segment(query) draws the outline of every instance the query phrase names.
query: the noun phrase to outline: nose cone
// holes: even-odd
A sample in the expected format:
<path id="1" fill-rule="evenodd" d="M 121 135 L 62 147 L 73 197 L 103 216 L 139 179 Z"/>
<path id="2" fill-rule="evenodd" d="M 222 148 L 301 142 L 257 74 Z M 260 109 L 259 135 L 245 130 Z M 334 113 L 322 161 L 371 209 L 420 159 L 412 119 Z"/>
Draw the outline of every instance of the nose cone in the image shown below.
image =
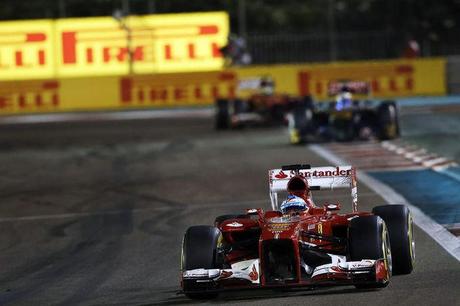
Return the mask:
<path id="1" fill-rule="evenodd" d="M 266 224 L 263 228 L 262 233 L 262 240 L 279 239 L 296 239 L 298 234 L 297 228 L 298 222 L 284 222 L 270 222 Z M 277 221 L 279 220 L 274 220 Z"/>

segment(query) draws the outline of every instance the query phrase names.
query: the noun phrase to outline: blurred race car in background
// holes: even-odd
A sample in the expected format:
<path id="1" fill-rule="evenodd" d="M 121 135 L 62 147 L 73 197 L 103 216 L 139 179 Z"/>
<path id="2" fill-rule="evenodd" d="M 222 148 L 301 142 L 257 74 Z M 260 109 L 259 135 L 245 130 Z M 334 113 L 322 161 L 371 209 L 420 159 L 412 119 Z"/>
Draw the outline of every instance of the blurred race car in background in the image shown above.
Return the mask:
<path id="1" fill-rule="evenodd" d="M 218 99 L 215 103 L 215 128 L 219 130 L 246 127 L 244 126 L 264 125 L 266 126 L 273 125 L 283 126 L 288 124 L 287 114 L 293 110 L 297 105 L 311 102 L 311 97 L 295 97 L 284 94 L 275 93 L 275 84 L 272 78 L 268 77 L 260 77 L 240 81 L 238 85 L 238 91 L 250 91 L 252 94 L 246 99 L 234 98 L 236 99 Z"/>
<path id="2" fill-rule="evenodd" d="M 312 168 L 308 165 L 291 165 L 269 171 L 269 182 L 272 210 L 265 211 L 261 208 L 249 209 L 244 214 L 224 215 L 216 217 L 214 225 L 190 226 L 183 237 L 181 263 L 181 284 L 184 294 L 191 298 L 214 298 L 221 290 L 242 288 L 311 287 L 345 285 L 353 285 L 359 288 L 379 288 L 387 286 L 392 274 L 408 274 L 413 270 L 415 256 L 411 213 L 405 205 L 389 205 L 377 206 L 370 212 L 359 212 L 357 208 L 357 191 L 355 169 L 350 166 Z M 311 190 L 334 190 L 338 188 L 349 188 L 351 192 L 352 209 L 350 213 L 338 213 L 341 207 L 339 203 L 326 204 L 322 207 L 297 205 L 303 200 L 312 202 Z M 287 192 L 291 193 L 287 199 L 293 199 L 292 194 L 297 194 L 298 203 L 286 201 L 278 205 L 278 193 Z"/>
<path id="3" fill-rule="evenodd" d="M 393 100 L 376 101 L 368 98 L 360 100 L 354 98 L 353 94 L 370 97 L 370 87 L 368 83 L 363 81 L 340 81 L 336 82 L 331 82 L 328 87 L 328 92 L 329 96 L 336 96 L 335 101 L 314 103 L 312 100 L 297 104 L 288 115 L 290 142 L 294 144 L 322 141 L 349 141 L 357 139 L 362 140 L 368 140 L 372 139 L 387 140 L 397 138 L 400 134 L 400 129 L 397 104 Z"/>

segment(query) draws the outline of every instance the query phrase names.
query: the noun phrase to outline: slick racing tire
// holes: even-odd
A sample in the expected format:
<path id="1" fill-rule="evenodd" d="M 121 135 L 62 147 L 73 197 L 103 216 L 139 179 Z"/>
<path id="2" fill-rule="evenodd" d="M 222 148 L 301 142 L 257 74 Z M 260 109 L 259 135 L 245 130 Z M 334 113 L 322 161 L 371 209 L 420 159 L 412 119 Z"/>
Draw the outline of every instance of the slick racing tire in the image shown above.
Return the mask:
<path id="1" fill-rule="evenodd" d="M 288 127 L 290 139 L 290 144 L 301 144 L 307 142 L 309 138 L 313 137 L 314 131 L 314 108 L 312 99 L 310 96 L 306 96 L 302 100 L 295 103 L 292 110 L 288 116 Z"/>
<path id="2" fill-rule="evenodd" d="M 412 272 L 415 264 L 415 243 L 413 235 L 413 223 L 411 214 L 408 208 L 404 205 L 384 205 L 375 207 L 372 211 L 372 213 L 382 218 L 385 222 L 388 228 L 390 239 L 393 262 L 393 274 L 408 274 Z"/>
<path id="3" fill-rule="evenodd" d="M 364 216 L 352 219 L 349 228 L 349 238 L 348 242 L 349 256 L 352 261 L 359 261 L 365 259 L 370 259 L 375 260 L 384 258 L 388 272 L 387 279 L 388 280 L 382 283 L 356 284 L 355 287 L 360 288 L 379 288 L 386 287 L 392 272 L 392 256 L 390 246 L 390 239 L 384 220 L 378 216 Z"/>
<path id="4" fill-rule="evenodd" d="M 219 229 L 212 226 L 193 226 L 188 228 L 184 236 L 183 240 L 181 260 L 181 271 L 197 269 L 221 269 L 223 265 L 223 261 L 220 255 L 219 250 L 222 239 L 222 235 Z M 218 293 L 214 292 L 206 292 L 206 290 L 212 290 L 217 288 L 209 288 L 211 283 L 207 282 L 184 281 L 183 282 L 183 289 L 187 297 L 194 299 L 209 299 L 217 297 Z"/>
<path id="5" fill-rule="evenodd" d="M 218 99 L 215 104 L 216 108 L 215 119 L 215 128 L 218 130 L 224 130 L 230 128 L 230 105 L 228 100 L 226 99 Z"/>
<path id="6" fill-rule="evenodd" d="M 227 214 L 225 215 L 221 215 L 215 218 L 214 225 L 217 227 L 223 222 L 230 219 L 248 218 L 249 218 L 249 216 L 245 214 Z"/>
<path id="7" fill-rule="evenodd" d="M 378 106 L 377 111 L 379 131 L 378 134 L 380 140 L 390 140 L 399 137 L 400 133 L 398 112 L 395 101 L 384 101 Z"/>

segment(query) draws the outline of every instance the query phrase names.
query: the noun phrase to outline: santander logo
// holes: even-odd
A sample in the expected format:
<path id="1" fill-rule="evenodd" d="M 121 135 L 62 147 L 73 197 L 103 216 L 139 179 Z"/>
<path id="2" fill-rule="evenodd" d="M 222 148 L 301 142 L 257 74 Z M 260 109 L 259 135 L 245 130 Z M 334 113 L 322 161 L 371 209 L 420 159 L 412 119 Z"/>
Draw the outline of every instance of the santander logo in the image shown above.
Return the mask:
<path id="1" fill-rule="evenodd" d="M 276 173 L 275 178 L 282 179 L 288 177 L 288 175 L 286 175 L 282 170 L 277 174 Z"/>

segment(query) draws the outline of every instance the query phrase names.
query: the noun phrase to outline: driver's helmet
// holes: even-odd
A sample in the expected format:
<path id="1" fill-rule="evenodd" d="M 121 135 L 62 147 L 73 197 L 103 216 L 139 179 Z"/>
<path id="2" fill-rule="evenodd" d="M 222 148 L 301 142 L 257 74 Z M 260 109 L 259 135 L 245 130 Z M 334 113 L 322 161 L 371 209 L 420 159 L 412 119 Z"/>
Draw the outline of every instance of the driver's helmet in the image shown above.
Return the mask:
<path id="1" fill-rule="evenodd" d="M 296 211 L 304 211 L 308 209 L 308 206 L 304 199 L 300 197 L 290 194 L 285 201 L 284 200 L 280 207 L 282 213 L 285 214 L 289 212 Z"/>
<path id="2" fill-rule="evenodd" d="M 335 107 L 337 111 L 350 108 L 352 105 L 352 95 L 350 92 L 346 91 L 339 94 L 336 99 L 336 105 Z"/>

